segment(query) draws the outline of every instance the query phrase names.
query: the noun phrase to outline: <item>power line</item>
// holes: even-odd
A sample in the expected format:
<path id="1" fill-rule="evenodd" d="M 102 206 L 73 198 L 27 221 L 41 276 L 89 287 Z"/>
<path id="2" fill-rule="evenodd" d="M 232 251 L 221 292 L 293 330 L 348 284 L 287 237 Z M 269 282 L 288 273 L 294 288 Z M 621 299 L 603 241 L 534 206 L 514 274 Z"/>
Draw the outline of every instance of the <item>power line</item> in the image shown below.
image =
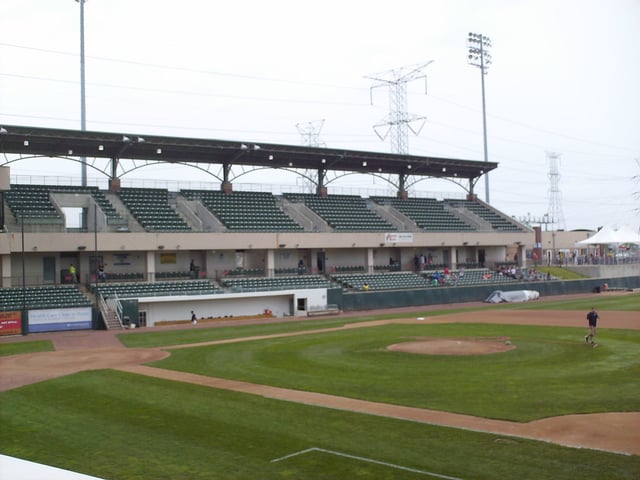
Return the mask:
<path id="1" fill-rule="evenodd" d="M 232 78 L 263 81 L 312 86 L 319 86 L 329 88 L 345 89 L 362 91 L 364 88 L 353 87 L 349 87 L 342 85 L 335 85 L 310 82 L 305 82 L 288 79 L 224 72 L 209 70 L 197 69 L 189 67 L 182 67 L 129 60 L 118 59 L 107 57 L 86 55 L 86 57 L 95 60 L 140 66 L 156 68 L 160 69 L 219 76 Z M 77 53 L 26 46 L 0 42 L 0 46 L 22 49 L 67 56 L 78 57 Z"/>
<path id="2" fill-rule="evenodd" d="M 309 82 L 262 76 L 241 74 L 167 65 L 97 56 L 85 56 L 95 60 L 162 69 L 248 80 L 321 87 L 356 91 L 360 92 L 364 91 L 364 87 L 353 87 L 342 85 Z M 235 95 L 229 95 L 183 90 L 154 89 L 147 87 L 138 87 L 105 83 L 96 83 L 92 82 L 87 84 L 104 88 L 112 88 L 135 91 L 164 93 L 176 95 L 186 95 L 269 102 L 277 102 L 362 107 L 366 104 L 343 102 L 330 102 L 318 100 L 302 100 Z M 614 149 L 637 153 L 636 149 L 624 146 L 613 145 L 564 134 L 531 125 L 521 121 L 508 118 L 487 112 L 488 117 L 525 128 L 558 137 Z M 0 42 L 0 47 L 5 47 L 66 56 L 77 58 L 77 53 L 21 45 L 4 42 Z M 1 76 L 23 79 L 73 84 L 77 85 L 77 81 L 44 77 L 4 73 L 0 73 Z M 478 109 L 430 93 L 430 98 L 470 111 L 478 112 Z M 492 134 L 491 139 L 516 143 L 525 145 L 536 146 L 529 143 L 497 136 Z M 573 153 L 583 155 L 598 155 L 590 152 L 569 151 L 563 148 L 564 153 Z M 442 127 L 466 130 L 440 123 Z M 612 157 L 616 154 L 606 154 L 602 156 Z M 536 145 L 542 149 L 547 147 L 542 145 Z"/>

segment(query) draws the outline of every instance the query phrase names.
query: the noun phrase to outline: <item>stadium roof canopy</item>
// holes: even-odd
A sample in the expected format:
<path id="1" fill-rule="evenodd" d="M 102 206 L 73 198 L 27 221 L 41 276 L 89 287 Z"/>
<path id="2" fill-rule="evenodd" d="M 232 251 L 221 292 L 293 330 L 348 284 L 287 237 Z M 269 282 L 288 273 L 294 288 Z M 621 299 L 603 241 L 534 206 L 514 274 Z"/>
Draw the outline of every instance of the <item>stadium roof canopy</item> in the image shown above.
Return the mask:
<path id="1" fill-rule="evenodd" d="M 191 163 L 254 166 L 273 168 L 329 170 L 347 172 L 426 176 L 432 177 L 468 179 L 472 185 L 475 179 L 497 167 L 498 163 L 446 158 L 396 154 L 351 150 L 223 140 L 145 135 L 58 129 L 23 126 L 3 125 L 0 129 L 0 149 L 2 153 L 34 156 L 108 158 L 116 162 L 122 159 L 177 163 Z"/>

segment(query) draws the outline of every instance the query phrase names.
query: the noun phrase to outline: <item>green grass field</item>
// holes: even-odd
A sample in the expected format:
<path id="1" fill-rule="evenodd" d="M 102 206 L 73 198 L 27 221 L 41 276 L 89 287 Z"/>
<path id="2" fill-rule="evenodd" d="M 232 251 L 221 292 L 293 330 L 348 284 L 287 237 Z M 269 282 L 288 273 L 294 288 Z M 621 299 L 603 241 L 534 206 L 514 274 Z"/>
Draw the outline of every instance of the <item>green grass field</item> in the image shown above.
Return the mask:
<path id="1" fill-rule="evenodd" d="M 55 350 L 53 342 L 46 340 L 35 340 L 26 342 L 8 343 L 0 345 L 0 356 L 4 356 L 38 352 L 51 351 Z"/>
<path id="2" fill-rule="evenodd" d="M 0 453 L 110 479 L 323 479 L 327 478 L 390 479 L 439 478 L 470 479 L 638 479 L 640 457 L 556 446 L 552 444 L 322 408 L 108 370 L 79 373 L 0 393 Z M 521 421 L 566 413 L 640 410 L 640 331 L 603 330 L 600 349 L 587 348 L 579 328 L 447 324 L 441 325 L 393 325 L 173 350 L 171 357 L 156 364 L 162 367 L 375 400 Z M 459 337 L 508 335 L 517 348 L 506 353 L 467 357 L 420 356 L 384 351 L 387 344 L 423 336 Z M 332 318 L 307 322 L 124 335 L 128 342 L 167 345 L 332 327 L 361 320 Z M 634 310 L 638 295 L 619 297 L 600 297 L 596 305 L 605 319 L 607 310 Z M 556 302 L 539 302 L 532 307 L 558 309 Z M 592 305 L 589 300 L 571 308 L 585 311 Z"/>
<path id="3" fill-rule="evenodd" d="M 640 410 L 637 381 L 640 376 L 640 331 L 609 330 L 602 334 L 601 347 L 595 350 L 584 344 L 584 329 L 471 324 L 446 324 L 442 325 L 389 325 L 342 331 L 175 350 L 168 359 L 153 364 L 158 367 L 302 390 L 314 391 L 342 396 L 509 420 L 524 421 L 565 414 Z M 454 337 L 494 338 L 507 335 L 517 348 L 500 354 L 472 356 L 428 356 L 386 351 L 388 345 L 423 337 Z M 597 366 L 596 372 L 584 365 Z"/>

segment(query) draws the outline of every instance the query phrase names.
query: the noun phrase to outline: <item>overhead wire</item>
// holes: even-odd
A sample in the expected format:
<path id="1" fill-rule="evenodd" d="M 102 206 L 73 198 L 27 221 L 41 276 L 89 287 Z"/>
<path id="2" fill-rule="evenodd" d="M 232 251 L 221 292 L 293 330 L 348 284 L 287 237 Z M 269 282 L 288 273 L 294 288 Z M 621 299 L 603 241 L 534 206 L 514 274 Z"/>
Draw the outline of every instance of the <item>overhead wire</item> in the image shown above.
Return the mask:
<path id="1" fill-rule="evenodd" d="M 121 59 L 99 56 L 87 56 L 86 58 L 103 61 L 177 71 L 241 79 L 307 86 L 364 91 L 365 88 L 315 82 L 303 81 L 263 76 L 233 73 L 162 64 Z M 237 100 L 289 103 L 349 106 L 354 107 L 371 107 L 370 103 L 331 102 L 320 100 L 310 100 L 275 97 L 270 98 L 253 96 L 233 95 L 185 90 L 175 90 L 91 82 L 90 85 L 105 88 L 125 89 L 132 91 L 221 98 Z M 632 148 L 607 144 L 588 139 L 581 138 L 545 129 L 516 120 L 489 113 L 489 117 L 539 132 L 567 139 L 604 147 L 635 152 Z M 78 53 L 0 42 L 0 46 L 50 54 L 78 57 Z M 24 75 L 0 72 L 0 76 L 34 80 L 73 84 L 78 84 L 78 80 L 69 80 L 31 75 Z M 478 112 L 478 109 L 455 101 L 430 94 L 429 98 L 470 111 Z M 515 143 L 525 146 L 544 149 L 545 146 L 490 134 L 491 140 Z M 628 155 L 607 153 L 603 155 L 597 153 L 563 150 L 563 152 L 589 156 L 620 157 L 625 157 Z M 472 134 L 479 134 L 479 132 L 444 123 L 431 121 L 431 123 L 447 128 Z M 164 127 L 188 130 L 200 130 L 196 127 L 183 127 L 172 125 L 164 125 Z M 475 150 L 444 142 L 438 142 L 452 147 L 475 152 Z M 163 126 L 148 124 L 140 125 L 154 128 Z M 93 123 L 118 123 L 92 120 Z M 268 132 L 282 135 L 288 132 Z"/>

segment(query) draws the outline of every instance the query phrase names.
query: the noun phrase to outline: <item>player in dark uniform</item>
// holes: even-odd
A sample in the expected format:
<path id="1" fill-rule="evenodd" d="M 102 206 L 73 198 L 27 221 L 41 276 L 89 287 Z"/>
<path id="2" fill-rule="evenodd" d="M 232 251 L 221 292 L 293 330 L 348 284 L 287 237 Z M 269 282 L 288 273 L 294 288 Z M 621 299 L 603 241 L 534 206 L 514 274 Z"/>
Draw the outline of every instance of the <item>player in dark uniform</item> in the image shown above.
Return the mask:
<path id="1" fill-rule="evenodd" d="M 591 344 L 591 346 L 595 348 L 598 345 L 594 342 L 594 338 L 596 334 L 597 322 L 599 316 L 597 312 L 593 306 L 590 312 L 589 311 L 586 317 L 588 321 L 589 333 L 585 338 L 586 342 Z"/>

